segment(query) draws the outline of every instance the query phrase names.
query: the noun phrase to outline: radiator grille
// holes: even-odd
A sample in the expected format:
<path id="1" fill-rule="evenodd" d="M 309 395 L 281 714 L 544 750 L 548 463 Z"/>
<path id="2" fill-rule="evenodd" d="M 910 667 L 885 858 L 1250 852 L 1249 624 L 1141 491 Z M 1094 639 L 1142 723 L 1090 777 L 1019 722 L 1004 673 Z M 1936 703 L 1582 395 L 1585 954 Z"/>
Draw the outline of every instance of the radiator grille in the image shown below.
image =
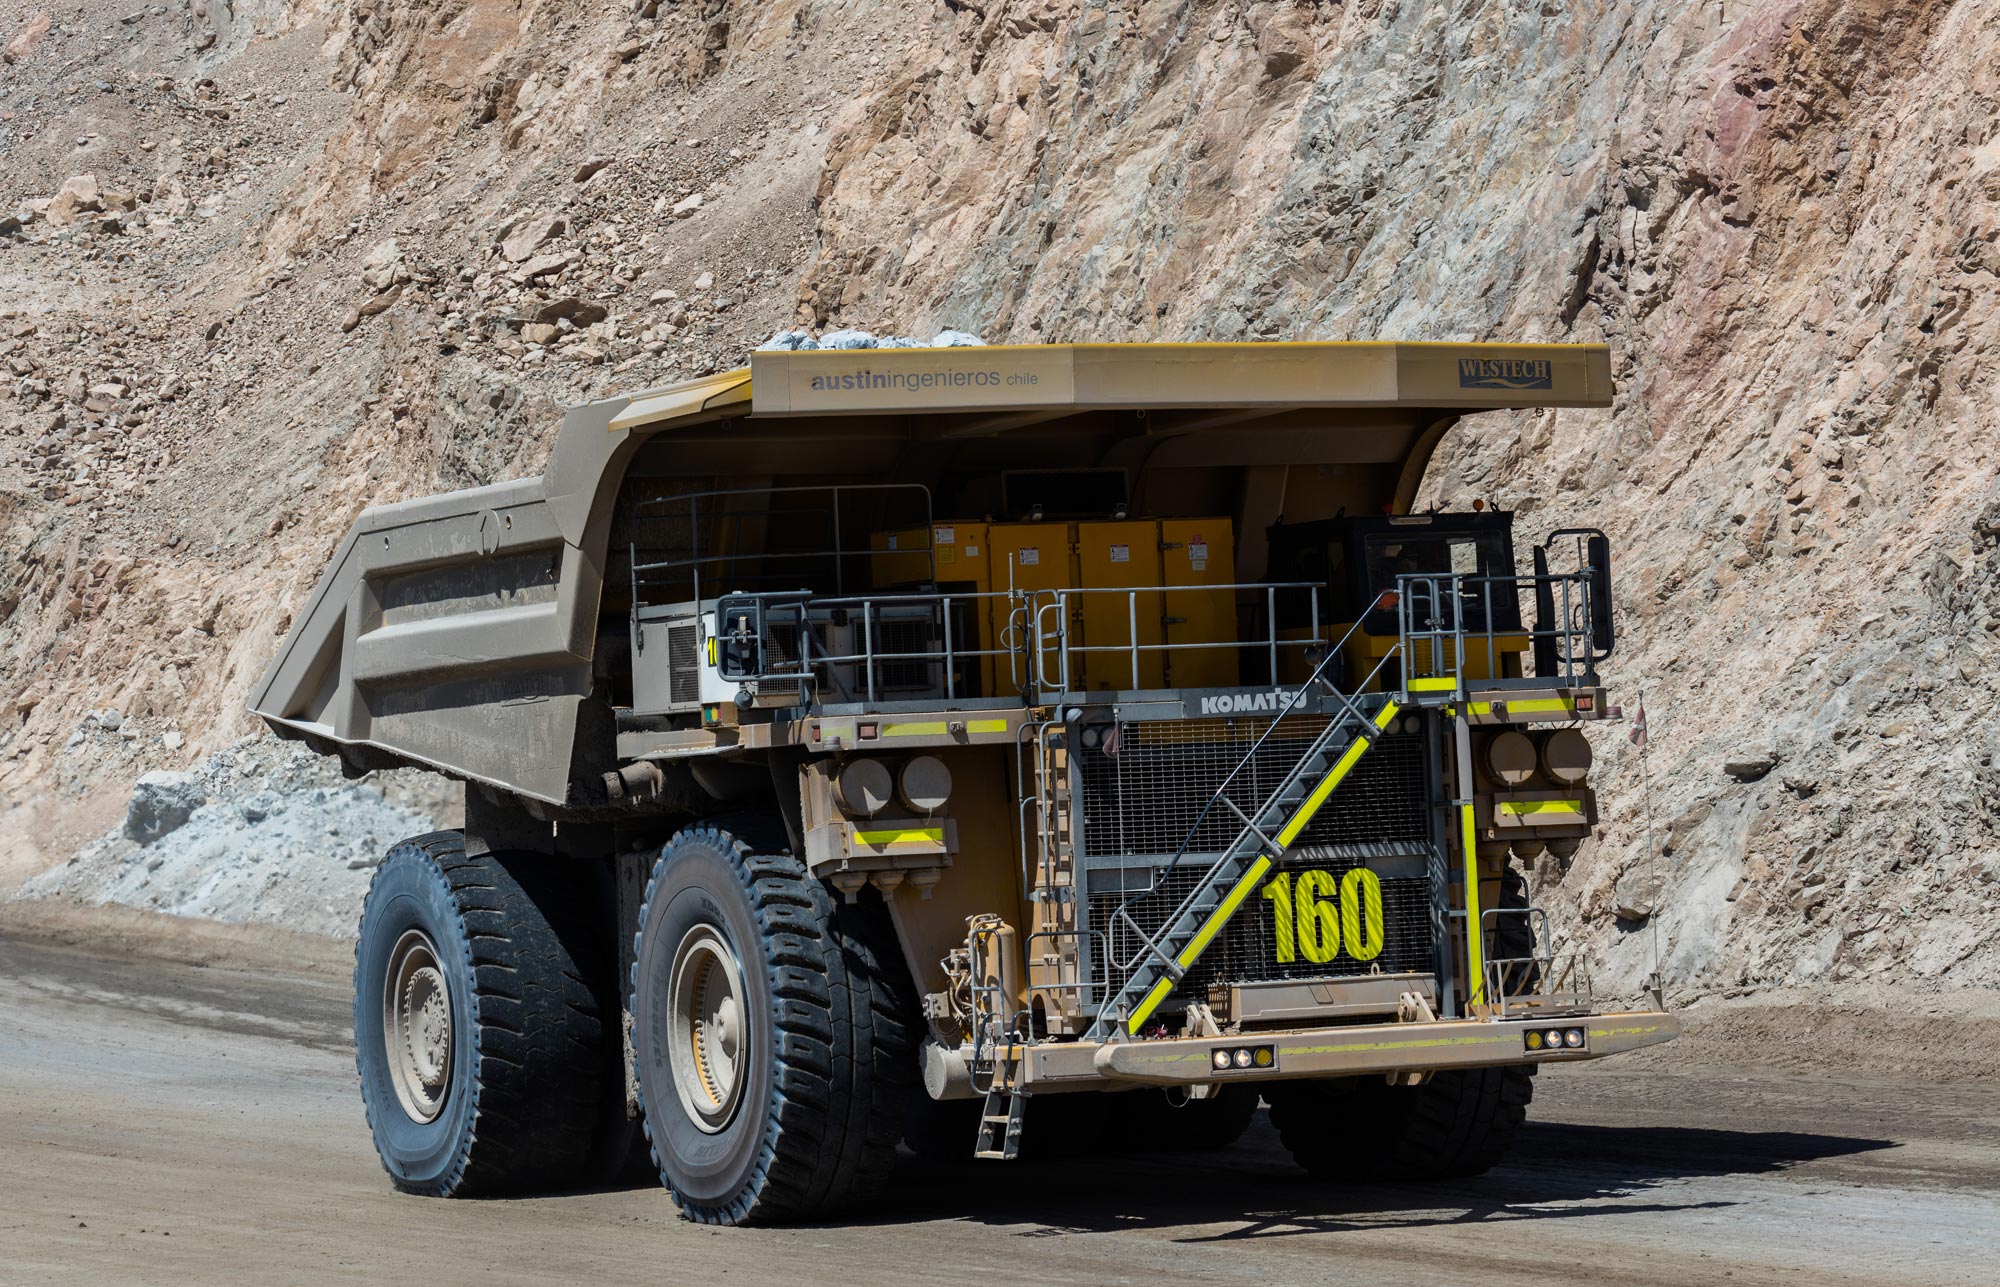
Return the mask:
<path id="1" fill-rule="evenodd" d="M 676 706 L 699 704 L 699 644 L 697 622 L 690 620 L 668 626 L 667 640 L 670 704 Z"/>
<path id="2" fill-rule="evenodd" d="M 1181 981 L 1171 997 L 1183 1001 L 1203 999 L 1211 983 L 1335 977 L 1382 972 L 1430 972 L 1436 967 L 1427 878 L 1414 875 L 1381 878 L 1384 940 L 1380 953 L 1368 961 L 1358 960 L 1345 949 L 1327 962 L 1278 960 L 1277 903 L 1259 893 L 1251 896 Z M 1129 914 L 1147 933 L 1154 933 L 1200 879 L 1206 864 L 1189 864 L 1168 873 L 1156 889 L 1131 904 Z M 1112 920 L 1122 896 L 1104 892 L 1090 897 L 1091 922 L 1105 933 L 1112 963 L 1133 961 L 1144 945 L 1131 929 Z M 1338 877 L 1365 863 L 1361 859 L 1310 846 L 1290 850 L 1275 871 L 1289 873 L 1295 885 L 1299 872 L 1317 867 Z"/>
<path id="3" fill-rule="evenodd" d="M 1179 851 L 1201 809 L 1270 723 L 1270 719 L 1149 720 L 1121 725 L 1115 741 L 1116 755 L 1093 749 L 1082 753 L 1083 843 L 1086 856 L 1169 856 Z M 1316 815 L 1300 839 L 1304 845 L 1375 843 L 1423 844 L 1428 838 L 1421 737 L 1397 734 L 1380 738 Z M 1288 716 L 1229 787 L 1227 796 L 1248 815 L 1269 798 L 1327 725 L 1330 716 Z M 1219 853 L 1236 837 L 1242 823 L 1218 802 L 1195 831 L 1189 853 Z"/>
<path id="4" fill-rule="evenodd" d="M 934 620 L 927 616 L 915 618 L 881 617 L 873 624 L 873 651 L 878 654 L 928 654 L 942 651 Z M 927 691 L 940 686 L 933 678 L 934 663 L 920 656 L 875 662 L 877 690 L 893 692 Z"/>

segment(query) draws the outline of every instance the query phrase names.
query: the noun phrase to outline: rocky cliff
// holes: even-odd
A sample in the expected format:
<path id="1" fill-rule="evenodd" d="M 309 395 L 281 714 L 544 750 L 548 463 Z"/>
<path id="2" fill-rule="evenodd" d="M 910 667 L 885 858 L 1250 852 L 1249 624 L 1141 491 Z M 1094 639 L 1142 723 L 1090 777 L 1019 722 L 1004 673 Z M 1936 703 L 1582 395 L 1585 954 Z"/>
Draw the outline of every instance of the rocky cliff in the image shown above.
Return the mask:
<path id="1" fill-rule="evenodd" d="M 123 785 L 145 769 L 174 768 L 249 731 L 241 700 L 344 527 L 361 505 L 536 469 L 562 402 L 717 368 L 783 324 L 970 329 L 1001 340 L 1360 337 L 1608 340 L 1622 391 L 1614 410 L 1485 418 L 1448 441 L 1428 486 L 1443 501 L 1493 500 L 1535 525 L 1601 524 L 1619 552 L 1619 696 L 1651 717 L 1645 762 L 1618 730 L 1599 741 L 1605 831 L 1566 871 L 1545 862 L 1535 882 L 1605 980 L 1630 986 L 1660 951 L 1677 986 L 1714 990 L 1815 977 L 2000 984 L 2000 732 L 1986 714 L 2000 690 L 2000 503 L 1994 425 L 2000 330 L 2000 5 L 1988 0 L 1361 0 L 1281 3 L 766 0 L 765 4 L 207 0 L 142 7 L 89 0 L 54 15 L 6 0 L 0 94 L 0 602 L 0 838 L 16 875 L 57 860 L 123 808 Z"/>

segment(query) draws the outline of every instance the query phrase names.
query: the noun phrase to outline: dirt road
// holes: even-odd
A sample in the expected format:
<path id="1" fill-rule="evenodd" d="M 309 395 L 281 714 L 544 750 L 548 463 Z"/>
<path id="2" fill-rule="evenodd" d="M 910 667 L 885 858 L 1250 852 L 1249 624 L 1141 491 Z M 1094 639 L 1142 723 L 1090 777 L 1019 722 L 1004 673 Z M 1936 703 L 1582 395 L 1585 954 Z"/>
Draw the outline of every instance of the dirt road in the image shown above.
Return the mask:
<path id="1" fill-rule="evenodd" d="M 679 1222 L 664 1191 L 647 1187 L 529 1200 L 443 1203 L 394 1195 L 371 1152 L 354 1087 L 343 981 L 114 959 L 0 936 L 0 1282 L 250 1283 L 396 1280 L 418 1283 L 963 1283 L 971 1271 L 990 1281 L 1053 1283 L 1354 1283 L 1990 1284 L 2000 1281 L 2000 1104 L 1992 1082 L 1913 1086 L 1896 1082 L 1897 1050 L 1842 1078 L 1656 1060 L 1543 1073 L 1531 1130 L 1511 1163 L 1473 1183 L 1316 1190 L 1292 1167 L 1264 1121 L 1226 1154 L 1010 1169 L 1023 1196 L 997 1204 L 973 1197 L 974 1168 L 908 1165 L 874 1224 L 769 1230 L 710 1230 Z"/>

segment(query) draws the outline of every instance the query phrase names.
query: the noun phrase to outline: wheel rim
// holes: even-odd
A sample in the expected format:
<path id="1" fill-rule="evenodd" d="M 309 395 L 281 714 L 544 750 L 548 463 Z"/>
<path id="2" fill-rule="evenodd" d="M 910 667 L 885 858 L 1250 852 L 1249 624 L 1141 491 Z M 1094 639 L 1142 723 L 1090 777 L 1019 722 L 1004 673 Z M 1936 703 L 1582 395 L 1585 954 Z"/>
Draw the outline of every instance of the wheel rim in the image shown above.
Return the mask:
<path id="1" fill-rule="evenodd" d="M 741 972 L 736 956 L 715 927 L 700 924 L 687 932 L 676 950 L 669 989 L 668 1053 L 676 1091 L 691 1122 L 706 1133 L 718 1133 L 729 1124 L 741 1096 L 749 1061 L 749 1044 Z"/>
<path id="2" fill-rule="evenodd" d="M 453 1026 L 450 993 L 434 944 L 421 930 L 406 931 L 395 945 L 385 977 L 382 1000 L 383 1026 L 386 1060 L 399 1103 L 411 1120 L 425 1124 L 437 1118 L 448 1096 L 453 1059 Z"/>

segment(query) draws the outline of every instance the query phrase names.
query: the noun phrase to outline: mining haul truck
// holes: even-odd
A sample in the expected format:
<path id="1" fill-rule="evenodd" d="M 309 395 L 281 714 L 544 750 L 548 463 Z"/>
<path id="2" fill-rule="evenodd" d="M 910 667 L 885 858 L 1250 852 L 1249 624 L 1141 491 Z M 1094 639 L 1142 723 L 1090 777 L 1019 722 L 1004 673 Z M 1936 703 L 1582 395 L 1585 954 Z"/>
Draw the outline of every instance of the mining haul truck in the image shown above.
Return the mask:
<path id="1" fill-rule="evenodd" d="M 1599 1006 L 1580 961 L 1556 948 L 1519 865 L 1575 852 L 1597 820 L 1586 725 L 1614 717 L 1600 671 L 1614 644 L 1609 544 L 1596 530 L 1558 530 L 1520 557 L 1508 512 L 1418 509 L 1419 482 L 1447 431 L 1487 409 L 1607 407 L 1613 392 L 1603 346 L 1381 343 L 1083 345 L 755 353 L 748 368 L 568 409 L 544 475 L 365 510 L 298 616 L 252 703 L 270 727 L 364 772 L 415 765 L 464 782 L 464 826 L 400 842 L 376 869 L 359 925 L 354 1021 L 362 1095 L 380 1158 L 398 1189 L 443 1196 L 561 1187 L 615 1171 L 640 1138 L 685 1217 L 724 1224 L 815 1218 L 868 1201 L 905 1145 L 925 1157 L 1226 1146 L 1262 1103 L 1296 1163 L 1326 1181 L 1470 1176 L 1500 1159 L 1524 1117 L 1539 1066 L 1597 1059 L 1676 1036 L 1670 1014 Z"/>

